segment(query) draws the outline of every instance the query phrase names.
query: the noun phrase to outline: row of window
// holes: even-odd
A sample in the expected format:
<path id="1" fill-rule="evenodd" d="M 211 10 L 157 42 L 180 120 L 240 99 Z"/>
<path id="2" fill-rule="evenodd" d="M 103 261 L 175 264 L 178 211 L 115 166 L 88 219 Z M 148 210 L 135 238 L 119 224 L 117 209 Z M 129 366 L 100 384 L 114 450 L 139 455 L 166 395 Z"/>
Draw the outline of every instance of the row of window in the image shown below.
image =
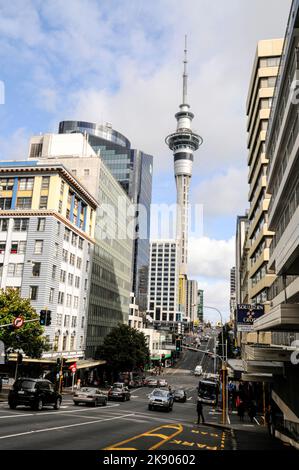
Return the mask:
<path id="1" fill-rule="evenodd" d="M 18 178 L 18 184 L 17 189 L 23 191 L 29 191 L 33 190 L 34 182 L 34 178 L 32 177 L 21 177 L 23 178 Z M 12 191 L 13 189 L 15 179 L 13 178 L 1 178 L 0 181 L 0 191 Z M 48 190 L 49 188 L 50 181 L 50 177 L 48 176 L 43 176 L 42 179 L 41 189 L 44 190 Z"/>
<path id="2" fill-rule="evenodd" d="M 69 327 L 74 328 L 78 327 L 77 326 L 77 316 L 73 316 L 67 315 L 57 314 L 56 319 L 56 325 L 57 327 L 61 327 L 62 325 L 67 328 Z M 82 316 L 81 321 L 81 327 L 83 330 L 85 322 L 85 318 L 86 317 Z"/>

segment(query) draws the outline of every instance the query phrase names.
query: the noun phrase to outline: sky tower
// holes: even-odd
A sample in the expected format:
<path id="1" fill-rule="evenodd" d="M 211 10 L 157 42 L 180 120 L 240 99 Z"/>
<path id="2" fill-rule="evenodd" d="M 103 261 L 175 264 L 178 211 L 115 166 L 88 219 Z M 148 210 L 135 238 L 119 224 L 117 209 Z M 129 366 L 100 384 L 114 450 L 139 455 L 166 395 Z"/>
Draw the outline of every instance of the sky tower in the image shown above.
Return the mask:
<path id="1" fill-rule="evenodd" d="M 179 107 L 180 109 L 175 115 L 177 122 L 177 128 L 175 132 L 167 137 L 165 141 L 169 148 L 173 151 L 174 159 L 174 169 L 177 192 L 177 210 L 176 237 L 179 244 L 179 272 L 180 278 L 187 278 L 188 241 L 188 214 L 189 192 L 190 181 L 192 174 L 193 156 L 193 152 L 196 151 L 203 141 L 201 137 L 192 131 L 191 125 L 194 115 L 190 110 L 190 106 L 187 102 L 187 36 L 185 36 L 184 62 L 183 83 L 183 90 L 182 103 Z"/>

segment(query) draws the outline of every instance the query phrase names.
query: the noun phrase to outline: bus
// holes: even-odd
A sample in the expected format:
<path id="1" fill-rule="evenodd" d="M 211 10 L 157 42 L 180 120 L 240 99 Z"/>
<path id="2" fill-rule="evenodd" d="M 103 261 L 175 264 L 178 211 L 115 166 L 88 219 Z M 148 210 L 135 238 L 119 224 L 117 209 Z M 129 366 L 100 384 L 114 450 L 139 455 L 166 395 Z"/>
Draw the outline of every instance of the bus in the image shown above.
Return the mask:
<path id="1" fill-rule="evenodd" d="M 205 379 L 201 379 L 199 380 L 198 391 L 198 400 L 204 404 L 209 404 L 213 406 L 217 406 L 218 403 L 219 385 L 217 381 L 209 380 Z"/>

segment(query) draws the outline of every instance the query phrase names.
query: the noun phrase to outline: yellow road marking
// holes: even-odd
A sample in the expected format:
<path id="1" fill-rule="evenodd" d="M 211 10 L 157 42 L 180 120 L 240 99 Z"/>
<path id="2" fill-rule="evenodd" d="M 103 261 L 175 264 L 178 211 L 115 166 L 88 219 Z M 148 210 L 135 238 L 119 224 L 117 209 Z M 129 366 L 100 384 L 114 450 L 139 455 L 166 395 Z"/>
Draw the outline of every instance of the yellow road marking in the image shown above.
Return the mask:
<path id="1" fill-rule="evenodd" d="M 126 444 L 133 441 L 143 437 L 158 437 L 163 439 L 148 450 L 153 450 L 159 447 L 183 431 L 183 426 L 180 424 L 175 425 L 171 424 L 168 425 L 163 425 L 153 429 L 147 432 L 143 433 L 122 441 L 111 446 L 105 448 L 102 450 L 137 450 L 136 448 L 132 448 L 122 447 Z M 176 430 L 172 434 L 168 436 L 163 434 L 160 434 L 156 432 L 162 429 L 172 429 Z"/>

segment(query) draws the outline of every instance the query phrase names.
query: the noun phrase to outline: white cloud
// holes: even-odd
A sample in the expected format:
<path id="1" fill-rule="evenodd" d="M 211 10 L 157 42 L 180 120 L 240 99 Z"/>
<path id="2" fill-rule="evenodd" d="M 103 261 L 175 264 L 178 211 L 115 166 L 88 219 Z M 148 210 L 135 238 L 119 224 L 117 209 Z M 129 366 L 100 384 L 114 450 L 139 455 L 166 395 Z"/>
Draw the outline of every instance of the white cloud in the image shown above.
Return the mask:
<path id="1" fill-rule="evenodd" d="M 230 285 L 226 280 L 221 280 L 215 282 L 207 281 L 199 281 L 198 284 L 199 288 L 204 290 L 204 305 L 211 307 L 217 308 L 221 313 L 224 321 L 229 320 L 229 301 L 230 291 L 229 293 Z M 216 322 L 220 321 L 220 315 L 215 310 L 208 308 L 204 308 L 204 319 Z"/>
<path id="2" fill-rule="evenodd" d="M 19 128 L 14 132 L 7 138 L 0 138 L 0 160 L 26 160 L 28 155 L 28 146 L 29 138 L 30 134 L 28 134 L 28 130 L 24 128 Z"/>
<path id="3" fill-rule="evenodd" d="M 235 241 L 234 237 L 228 240 L 218 240 L 205 237 L 197 239 L 190 239 L 189 242 L 188 267 L 189 276 L 192 278 L 199 277 L 215 279 L 221 280 L 229 278 L 230 269 L 234 265 L 235 247 Z"/>
<path id="4" fill-rule="evenodd" d="M 199 184 L 198 187 L 193 189 L 193 199 L 195 202 L 203 204 L 204 216 L 233 216 L 240 213 L 243 213 L 248 204 L 247 166 L 241 169 L 237 168 L 230 168 L 223 174 L 217 174 Z"/>

